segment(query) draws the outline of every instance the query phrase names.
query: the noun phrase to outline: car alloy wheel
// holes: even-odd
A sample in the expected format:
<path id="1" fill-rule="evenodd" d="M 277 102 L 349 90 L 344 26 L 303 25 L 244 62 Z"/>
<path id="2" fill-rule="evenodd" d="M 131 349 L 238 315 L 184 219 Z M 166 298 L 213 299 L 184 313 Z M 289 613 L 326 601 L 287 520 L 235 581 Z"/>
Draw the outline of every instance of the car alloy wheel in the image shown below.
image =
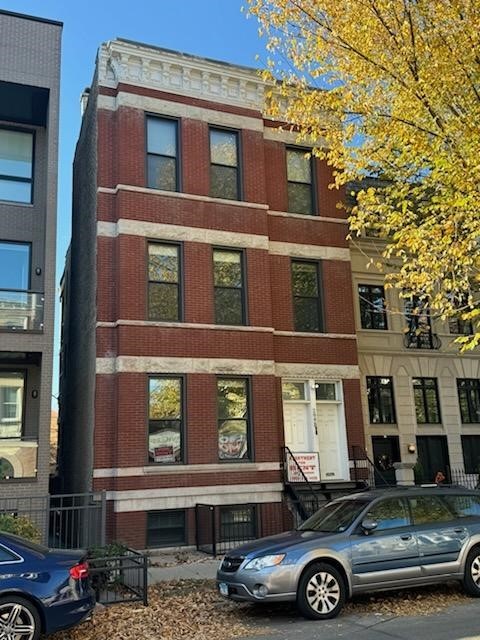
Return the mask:
<path id="1" fill-rule="evenodd" d="M 308 568 L 301 577 L 297 597 L 297 603 L 300 611 L 305 617 L 313 619 L 326 619 L 335 617 L 340 611 L 345 601 L 346 593 L 343 578 L 338 570 L 334 567 L 325 563 L 318 563 Z"/>
<path id="2" fill-rule="evenodd" d="M 463 585 L 466 592 L 470 595 L 476 597 L 480 597 L 480 548 L 476 547 L 470 551 L 467 557 L 465 565 L 465 571 Z"/>
<path id="3" fill-rule="evenodd" d="M 31 603 L 21 598 L 6 596 L 0 599 L 0 637 L 3 640 L 37 640 L 40 634 L 40 620 L 37 612 Z"/>

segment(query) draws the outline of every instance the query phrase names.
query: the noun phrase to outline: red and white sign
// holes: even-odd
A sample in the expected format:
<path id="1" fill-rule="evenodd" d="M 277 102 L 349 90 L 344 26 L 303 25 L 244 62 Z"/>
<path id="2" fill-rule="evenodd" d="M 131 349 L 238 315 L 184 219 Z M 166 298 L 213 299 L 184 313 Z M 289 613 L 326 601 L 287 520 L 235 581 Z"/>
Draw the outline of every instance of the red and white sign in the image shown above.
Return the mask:
<path id="1" fill-rule="evenodd" d="M 288 456 L 288 478 L 290 482 L 305 482 L 304 475 L 309 482 L 320 482 L 319 456 L 317 452 L 307 453 L 293 453 L 294 459 L 290 456 Z M 303 472 L 304 477 L 299 469 L 299 466 Z"/>
<path id="2" fill-rule="evenodd" d="M 154 462 L 159 463 L 157 462 L 164 463 L 171 462 L 175 462 L 175 457 L 173 449 L 173 446 L 163 446 L 159 447 L 154 447 Z"/>

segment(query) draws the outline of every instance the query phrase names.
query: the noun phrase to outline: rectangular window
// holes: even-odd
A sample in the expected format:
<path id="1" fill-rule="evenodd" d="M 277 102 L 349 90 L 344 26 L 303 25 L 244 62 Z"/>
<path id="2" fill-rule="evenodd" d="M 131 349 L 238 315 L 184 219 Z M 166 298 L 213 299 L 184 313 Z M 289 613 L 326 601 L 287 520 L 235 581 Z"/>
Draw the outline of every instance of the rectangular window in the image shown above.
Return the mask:
<path id="1" fill-rule="evenodd" d="M 238 506 L 224 506 L 220 507 L 220 541 L 224 542 L 235 541 L 241 542 L 255 539 L 257 535 L 255 505 L 240 505 Z"/>
<path id="2" fill-rule="evenodd" d="M 436 378 L 425 378 L 413 378 L 414 398 L 417 422 L 419 424 L 437 424 L 441 422 L 437 382 Z"/>
<path id="3" fill-rule="evenodd" d="M 471 473 L 480 474 L 480 435 L 462 435 L 461 437 L 463 454 L 465 469 L 465 473 Z"/>
<path id="4" fill-rule="evenodd" d="M 178 124 L 176 120 L 157 118 L 159 117 L 147 117 L 147 186 L 151 188 L 172 191 L 178 191 L 179 187 L 178 173 Z"/>
<path id="5" fill-rule="evenodd" d="M 462 422 L 463 424 L 474 423 L 480 423 L 480 379 L 457 379 L 457 385 L 458 393 Z"/>
<path id="6" fill-rule="evenodd" d="M 165 510 L 163 511 L 147 512 L 147 547 L 155 548 L 182 545 L 186 544 L 185 510 Z"/>
<path id="7" fill-rule="evenodd" d="M 449 330 L 450 334 L 455 335 L 471 335 L 474 333 L 473 324 L 472 320 L 464 320 L 461 318 L 458 317 L 454 318 L 449 318 Z"/>
<path id="8" fill-rule="evenodd" d="M 23 411 L 25 383 L 25 373 L 17 371 L 0 371 L 0 438 L 21 438 L 23 430 Z"/>
<path id="9" fill-rule="evenodd" d="M 315 211 L 313 192 L 312 165 L 312 160 L 307 154 L 308 152 L 304 150 L 287 148 L 286 154 L 287 160 L 287 178 L 288 200 L 288 211 L 294 213 L 313 215 Z"/>
<path id="10" fill-rule="evenodd" d="M 210 131 L 210 176 L 211 180 L 210 189 L 210 194 L 212 197 L 236 200 L 240 200 L 239 159 L 239 144 L 237 132 L 211 128 Z"/>
<path id="11" fill-rule="evenodd" d="M 249 381 L 245 378 L 218 378 L 217 383 L 217 404 L 219 460 L 246 460 L 251 458 L 250 445 L 249 389 Z"/>
<path id="12" fill-rule="evenodd" d="M 171 244 L 149 243 L 148 248 L 148 312 L 150 320 L 177 322 L 182 320 L 181 289 L 181 276 L 180 261 L 181 249 L 179 245 Z"/>
<path id="13" fill-rule="evenodd" d="M 4 242 L 0 242 L 0 290 L 28 291 L 30 286 L 30 244 L 22 243 Z"/>
<path id="14" fill-rule="evenodd" d="M 361 328 L 366 329 L 375 329 L 386 330 L 388 329 L 386 312 L 384 287 L 379 285 L 369 285 L 359 284 L 358 287 L 360 306 Z"/>
<path id="15" fill-rule="evenodd" d="M 396 422 L 393 389 L 393 379 L 390 377 L 379 377 L 367 376 L 367 392 L 369 408 L 370 423 L 375 424 L 392 424 Z"/>
<path id="16" fill-rule="evenodd" d="M 319 332 L 324 331 L 322 309 L 322 302 L 320 282 L 319 265 L 317 262 L 298 261 L 292 261 L 291 265 L 292 273 L 292 283 L 294 314 L 294 326 L 296 331 L 315 332 Z"/>
<path id="17" fill-rule="evenodd" d="M 33 179 L 33 161 L 34 133 L 8 129 L 0 129 L 0 200 L 23 203 L 32 203 Z"/>
<path id="18" fill-rule="evenodd" d="M 239 251 L 220 249 L 213 249 L 213 256 L 215 320 L 216 324 L 235 325 L 246 325 L 245 301 L 244 278 L 244 259 L 243 252 Z"/>
<path id="19" fill-rule="evenodd" d="M 149 411 L 148 442 L 149 462 L 159 464 L 168 464 L 183 462 L 183 433 L 184 429 L 183 412 L 183 380 L 179 377 L 150 377 L 149 382 Z"/>

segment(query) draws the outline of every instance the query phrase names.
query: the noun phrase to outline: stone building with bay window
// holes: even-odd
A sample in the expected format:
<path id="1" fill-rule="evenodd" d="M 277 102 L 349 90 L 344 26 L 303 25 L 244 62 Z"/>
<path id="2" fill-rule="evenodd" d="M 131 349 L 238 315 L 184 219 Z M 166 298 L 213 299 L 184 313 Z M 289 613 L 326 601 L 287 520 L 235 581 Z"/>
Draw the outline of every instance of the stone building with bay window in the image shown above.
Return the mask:
<path id="1" fill-rule="evenodd" d="M 60 469 L 66 491 L 107 490 L 109 536 L 142 548 L 196 543 L 195 507 L 200 503 L 217 507 L 220 536 L 227 537 L 235 524 L 241 524 L 245 535 L 277 533 L 289 524 L 284 507 L 283 446 L 313 462 L 312 473 L 320 485 L 350 483 L 349 450 L 364 443 L 347 229 L 344 212 L 336 206 L 339 195 L 328 189 L 332 174 L 325 163 L 312 159 L 295 142 L 295 136 L 263 117 L 264 86 L 254 70 L 118 39 L 100 46 L 93 83 L 82 99 L 85 107 L 74 167 L 73 235 L 63 282 L 63 318 Z"/>

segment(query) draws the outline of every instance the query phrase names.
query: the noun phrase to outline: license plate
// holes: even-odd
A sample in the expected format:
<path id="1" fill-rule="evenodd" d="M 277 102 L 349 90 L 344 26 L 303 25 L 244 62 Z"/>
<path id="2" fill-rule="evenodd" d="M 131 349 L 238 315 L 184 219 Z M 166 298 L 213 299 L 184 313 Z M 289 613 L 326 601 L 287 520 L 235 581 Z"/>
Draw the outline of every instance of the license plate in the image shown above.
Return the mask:
<path id="1" fill-rule="evenodd" d="M 227 596 L 229 595 L 228 586 L 226 583 L 219 583 L 218 588 L 219 586 L 219 591 L 222 596 Z"/>

